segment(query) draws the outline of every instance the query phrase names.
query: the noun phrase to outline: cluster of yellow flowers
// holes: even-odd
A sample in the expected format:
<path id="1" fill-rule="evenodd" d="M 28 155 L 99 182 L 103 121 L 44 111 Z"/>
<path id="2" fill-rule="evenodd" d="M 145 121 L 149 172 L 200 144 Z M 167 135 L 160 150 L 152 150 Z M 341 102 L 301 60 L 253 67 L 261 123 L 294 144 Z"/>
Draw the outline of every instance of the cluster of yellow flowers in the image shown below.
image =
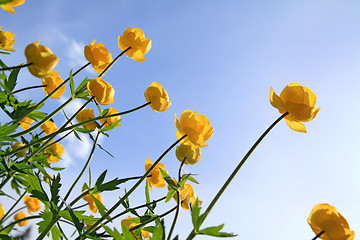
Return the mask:
<path id="1" fill-rule="evenodd" d="M 30 215 L 33 215 L 33 212 L 36 212 L 40 210 L 41 208 L 41 203 L 39 199 L 28 196 L 25 196 L 24 198 L 24 202 L 27 208 Z M 17 221 L 26 218 L 26 214 L 24 211 L 20 211 L 14 215 L 14 220 Z M 25 226 L 28 224 L 28 220 L 27 219 L 16 223 L 20 226 Z M 4 217 L 5 213 L 5 212 L 1 204 L 0 213 L 0 219 Z"/>

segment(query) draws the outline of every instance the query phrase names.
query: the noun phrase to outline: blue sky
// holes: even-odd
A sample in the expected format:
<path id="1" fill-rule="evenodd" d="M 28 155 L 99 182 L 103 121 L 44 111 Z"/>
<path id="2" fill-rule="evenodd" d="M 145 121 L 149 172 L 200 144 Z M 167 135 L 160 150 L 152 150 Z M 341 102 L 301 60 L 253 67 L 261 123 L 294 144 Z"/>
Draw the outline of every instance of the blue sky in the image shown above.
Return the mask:
<path id="1" fill-rule="evenodd" d="M 123 111 L 146 103 L 143 93 L 151 82 L 156 81 L 162 84 L 169 94 L 172 104 L 166 113 L 155 113 L 149 108 L 124 116 L 121 126 L 112 131 L 109 138 L 101 138 L 101 144 L 114 155 L 114 160 L 98 148 L 90 166 L 94 178 L 107 168 L 109 179 L 143 175 L 145 159 L 155 160 L 175 139 L 174 113 L 180 115 L 186 108 L 206 115 L 214 128 L 214 134 L 202 152 L 203 157 L 197 165 L 185 167 L 184 171 L 195 173 L 200 184 L 194 187 L 205 209 L 237 164 L 260 135 L 280 114 L 269 103 L 270 86 L 278 95 L 287 84 L 297 82 L 310 88 L 317 96 L 317 106 L 322 108 L 314 121 L 305 123 L 308 133 L 304 134 L 292 131 L 283 120 L 270 133 L 243 167 L 205 222 L 204 227 L 225 223 L 224 231 L 238 233 L 237 239 L 311 239 L 314 235 L 306 221 L 312 208 L 318 203 L 329 203 L 342 212 L 357 235 L 360 224 L 360 178 L 359 117 L 359 76 L 360 38 L 358 27 L 360 21 L 358 1 L 313 0 L 295 1 L 186 1 L 112 1 L 101 2 L 89 1 L 38 1 L 27 1 L 16 9 L 16 16 L 3 11 L 0 15 L 2 30 L 16 33 L 15 53 L 2 59 L 10 66 L 26 61 L 22 51 L 28 44 L 38 40 L 50 48 L 61 59 L 55 69 L 65 79 L 70 69 L 78 69 L 84 63 L 83 48 L 95 39 L 104 44 L 114 57 L 119 53 L 117 39 L 129 26 L 141 28 L 154 43 L 143 64 L 126 57 L 121 58 L 103 78 L 112 84 L 116 92 L 114 108 Z M 58 165 L 69 166 L 63 173 L 65 191 L 86 160 L 86 155 L 80 154 L 75 140 L 70 138 L 64 143 L 66 154 Z M 176 231 L 183 240 L 192 229 L 189 213 L 182 210 Z M 173 151 L 162 161 L 171 175 L 176 176 L 179 163 Z M 40 84 L 40 80 L 23 70 L 17 88 Z M 18 98 L 40 100 L 44 95 L 43 90 L 22 93 Z M 104 194 L 104 202 L 109 208 L 123 192 L 123 188 L 116 194 Z M 144 203 L 143 188 L 137 191 L 132 199 L 134 205 Z M 154 199 L 167 193 L 166 189 L 156 189 L 151 193 Z M 89 68 L 76 79 L 80 82 L 84 76 L 98 76 Z M 60 104 L 59 100 L 49 100 L 44 109 L 50 109 Z M 159 208 L 159 213 L 171 208 L 175 203 L 171 202 Z M 82 102 L 78 102 L 66 110 L 70 113 Z M 60 123 L 66 120 L 59 114 L 54 119 Z M 89 143 L 80 145 L 85 153 Z M 166 219 L 168 229 L 173 217 Z M 62 101 L 70 94 L 68 88 Z M 1 115 L 1 121 L 6 121 L 5 116 Z M 212 239 L 202 236 L 197 239 Z"/>

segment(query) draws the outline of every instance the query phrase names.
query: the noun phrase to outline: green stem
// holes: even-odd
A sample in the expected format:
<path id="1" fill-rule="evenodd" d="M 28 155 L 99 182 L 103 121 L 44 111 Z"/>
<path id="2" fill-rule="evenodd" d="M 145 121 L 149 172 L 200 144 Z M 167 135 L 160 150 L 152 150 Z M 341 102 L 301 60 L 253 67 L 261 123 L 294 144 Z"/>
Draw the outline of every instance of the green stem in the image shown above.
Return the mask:
<path id="1" fill-rule="evenodd" d="M 102 77 L 118 59 L 129 50 L 132 48 L 130 47 L 129 47 L 126 49 L 117 56 L 102 72 L 98 77 Z"/>
<path id="2" fill-rule="evenodd" d="M 314 240 L 318 238 L 324 233 L 326 232 L 324 230 L 322 231 L 313 238 L 312 240 Z"/>
<path id="3" fill-rule="evenodd" d="M 34 63 L 27 63 L 27 64 L 10 67 L 2 68 L 1 67 L 0 71 L 13 70 L 14 69 L 23 68 L 31 65 Z"/>
<path id="4" fill-rule="evenodd" d="M 48 85 L 36 85 L 38 86 L 33 86 L 20 89 L 15 91 L 11 93 L 13 95 L 20 92 L 27 90 L 38 88 L 46 87 Z"/>
<path id="5" fill-rule="evenodd" d="M 260 137 L 254 144 L 247 153 L 238 165 L 234 170 L 225 183 L 214 198 L 208 207 L 202 215 L 202 219 L 199 226 L 200 227 L 214 206 L 223 193 L 241 168 L 248 158 L 256 148 L 259 144 L 271 130 L 272 128 L 286 116 L 290 113 L 286 112 L 277 119 Z M 187 240 L 193 239 L 196 235 L 195 230 L 194 228 L 187 238 Z"/>
<path id="6" fill-rule="evenodd" d="M 60 216 L 58 215 L 55 216 L 54 215 L 51 221 L 41 233 L 38 237 L 37 240 L 40 240 L 44 238 L 49 232 L 56 223 L 60 220 Z"/>
<path id="7" fill-rule="evenodd" d="M 38 215 L 34 216 L 32 216 L 26 217 L 22 219 L 20 219 L 16 221 L 10 223 L 6 226 L 0 229 L 0 233 L 1 232 L 10 227 L 18 223 L 23 221 L 28 220 L 40 218 L 42 218 Z"/>
<path id="8" fill-rule="evenodd" d="M 1 223 L 5 221 L 7 218 L 7 217 L 10 213 L 15 207 L 24 196 L 26 194 L 26 190 L 18 199 L 9 210 L 8 210 L 0 221 L 0 226 L 1 224 Z"/>

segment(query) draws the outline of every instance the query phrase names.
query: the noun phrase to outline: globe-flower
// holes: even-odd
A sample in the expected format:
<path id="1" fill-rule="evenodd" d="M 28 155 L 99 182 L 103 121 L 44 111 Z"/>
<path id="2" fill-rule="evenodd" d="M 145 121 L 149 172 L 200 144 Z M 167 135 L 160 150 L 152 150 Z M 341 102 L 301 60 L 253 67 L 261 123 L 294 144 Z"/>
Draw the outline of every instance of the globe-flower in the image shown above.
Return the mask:
<path id="1" fill-rule="evenodd" d="M 162 175 L 160 169 L 160 168 L 167 173 L 167 170 L 164 169 L 164 164 L 160 163 L 158 163 L 155 167 L 149 174 L 148 178 L 147 179 L 148 185 L 151 191 L 152 191 L 152 186 L 159 188 L 161 188 L 165 187 L 165 180 Z M 148 171 L 153 164 L 150 158 L 148 158 L 145 163 L 145 171 Z"/>
<path id="2" fill-rule="evenodd" d="M 130 28 L 126 29 L 123 35 L 118 37 L 118 42 L 119 48 L 123 51 L 130 47 L 130 48 L 126 53 L 128 56 L 136 61 L 140 62 L 144 62 L 145 60 L 144 54 L 146 54 L 150 49 L 152 45 L 152 43 L 150 39 L 146 38 L 144 33 L 141 29 L 137 28 L 133 28 L 129 27 Z"/>
<path id="3" fill-rule="evenodd" d="M 14 220 L 16 221 L 20 220 L 24 218 L 26 218 L 26 216 L 25 212 L 21 211 L 20 212 L 14 215 Z M 16 223 L 20 226 L 26 226 L 28 224 L 28 220 L 26 220 Z"/>
<path id="4" fill-rule="evenodd" d="M 187 143 L 183 143 L 179 145 L 181 146 L 177 146 L 176 152 L 176 156 L 179 161 L 182 162 L 186 157 L 185 162 L 185 164 L 189 164 L 193 165 L 197 163 L 201 158 L 201 153 L 200 148 L 192 144 Z"/>
<path id="5" fill-rule="evenodd" d="M 16 41 L 12 39 L 16 36 L 16 35 L 10 32 L 3 32 L 2 30 L 2 26 L 0 26 L 0 49 L 7 51 L 12 51 L 12 52 L 16 51 L 12 48 L 15 42 Z"/>
<path id="6" fill-rule="evenodd" d="M 93 119 L 95 118 L 94 113 L 92 108 L 88 108 L 90 109 L 84 109 L 79 112 L 76 116 L 76 120 L 80 123 L 81 123 L 88 120 Z M 85 128 L 91 130 L 95 130 L 97 126 L 97 124 L 95 121 L 93 122 L 88 123 L 81 125 Z"/>
<path id="7" fill-rule="evenodd" d="M 120 114 L 119 116 L 110 117 L 108 118 L 100 119 L 100 123 L 101 122 L 103 127 L 106 127 L 112 124 L 117 121 L 121 120 Z M 115 109 L 111 107 L 110 106 L 109 110 L 105 116 L 110 115 L 117 114 L 118 112 L 119 111 Z M 122 125 L 119 122 L 116 126 L 117 127 Z"/>
<path id="8" fill-rule="evenodd" d="M 40 210 L 41 209 L 40 200 L 36 198 L 28 196 L 25 196 L 24 198 L 24 202 L 28 209 L 28 211 L 30 215 L 33 215 L 32 212 L 36 212 Z"/>
<path id="9" fill-rule="evenodd" d="M 286 122 L 290 128 L 296 131 L 306 133 L 305 125 L 300 122 L 307 122 L 315 118 L 320 109 L 320 108 L 315 109 L 316 100 L 316 96 L 309 88 L 301 86 L 299 83 L 295 82 L 286 86 L 281 93 L 280 97 L 274 92 L 272 88 L 270 90 L 270 101 L 273 107 L 277 108 L 282 115 L 287 112 L 289 113 L 285 118 Z"/>
<path id="10" fill-rule="evenodd" d="M 0 221 L 5 215 L 5 211 L 2 204 L 0 204 Z"/>
<path id="11" fill-rule="evenodd" d="M 177 139 L 179 139 L 187 133 L 187 137 L 183 140 L 189 141 L 193 144 L 198 147 L 204 147 L 208 145 L 203 144 L 212 136 L 213 132 L 213 128 L 210 124 L 210 122 L 206 116 L 202 115 L 197 115 L 197 113 L 190 110 L 185 110 L 180 117 L 179 121 L 175 113 L 175 125 L 178 130 L 176 133 Z"/>
<path id="12" fill-rule="evenodd" d="M 19 122 L 20 127 L 24 129 L 24 130 L 28 130 L 30 127 L 30 125 L 35 121 L 27 117 L 24 118 Z"/>
<path id="13" fill-rule="evenodd" d="M 48 135 L 53 133 L 57 131 L 58 131 L 58 129 L 56 125 L 53 121 L 47 120 L 49 121 L 47 121 L 43 124 L 41 126 L 41 130 L 45 133 L 43 134 Z"/>
<path id="14" fill-rule="evenodd" d="M 107 82 L 98 77 L 93 79 L 87 83 L 87 89 L 89 93 L 89 95 L 95 98 L 95 101 L 102 105 L 106 105 L 111 104 L 114 102 L 114 97 L 115 91 L 111 85 Z"/>
<path id="15" fill-rule="evenodd" d="M 28 66 L 28 68 L 31 74 L 36 77 L 43 78 L 47 77 L 51 75 L 50 73 L 53 68 L 55 67 L 59 60 L 56 56 L 48 47 L 42 45 L 38 45 L 39 41 L 29 44 L 25 49 L 25 55 L 27 59 L 27 64 L 32 64 Z"/>
<path id="16" fill-rule="evenodd" d="M 108 51 L 104 46 L 103 43 L 95 43 L 96 40 L 92 41 L 89 46 L 85 46 L 84 49 L 85 58 L 91 63 L 93 67 L 95 72 L 100 73 L 104 70 L 105 70 L 108 65 L 113 61 L 111 55 Z"/>
<path id="17" fill-rule="evenodd" d="M 25 144 L 22 142 L 17 142 L 13 144 L 11 144 L 11 148 L 14 150 L 15 150 L 24 146 Z M 26 156 L 27 148 L 24 149 L 19 151 L 14 154 L 18 157 L 22 157 Z"/>
<path id="18" fill-rule="evenodd" d="M 48 156 L 47 160 L 49 164 L 52 162 L 57 162 L 61 159 L 60 158 L 64 153 L 64 148 L 60 143 L 52 141 L 51 140 L 49 145 L 52 144 L 51 146 L 47 148 L 46 149 L 44 154 Z"/>
<path id="19" fill-rule="evenodd" d="M 195 192 L 190 184 L 187 184 L 185 183 L 183 188 L 180 188 L 180 192 L 181 206 L 183 209 L 188 210 L 190 209 L 189 204 L 194 205 L 196 205 L 195 204 L 197 197 Z M 173 197 L 177 203 L 177 196 L 176 193 Z M 168 187 L 169 192 L 172 188 L 169 184 Z M 177 183 L 177 182 L 174 178 L 173 180 L 176 185 Z M 201 205 L 203 201 L 199 201 L 199 205 Z"/>
<path id="20" fill-rule="evenodd" d="M 144 239 L 148 239 L 150 236 L 150 232 L 145 231 L 141 229 L 138 229 L 142 232 L 141 233 L 142 238 L 139 235 L 138 237 L 136 229 L 135 231 L 134 229 L 133 233 L 136 239 L 140 239 L 144 238 Z M 139 223 L 135 223 L 127 221 L 128 220 L 132 218 L 129 216 L 127 217 L 120 222 L 127 227 L 129 229 L 130 229 L 138 225 L 139 225 Z"/>
<path id="21" fill-rule="evenodd" d="M 316 235 L 324 231 L 325 232 L 318 237 L 325 240 L 353 240 L 355 235 L 354 231 L 351 231 L 348 223 L 346 219 L 340 214 L 336 208 L 328 204 L 320 203 L 315 206 L 312 210 L 308 219 L 309 224 Z"/>
<path id="22" fill-rule="evenodd" d="M 89 209 L 94 213 L 95 213 L 99 210 L 98 209 L 93 198 L 90 196 L 92 195 L 88 194 L 84 196 L 83 195 L 83 199 L 88 202 L 89 206 Z M 94 197 L 102 203 L 103 203 L 103 199 L 101 195 L 99 194 L 92 194 L 93 197 Z"/>
<path id="23" fill-rule="evenodd" d="M 165 112 L 168 108 L 170 106 L 171 102 L 165 89 L 163 89 L 162 85 L 156 82 L 154 82 L 150 84 L 150 85 L 147 89 L 144 94 L 147 102 L 151 102 L 151 104 L 150 105 L 155 112 Z"/>
<path id="24" fill-rule="evenodd" d="M 57 72 L 53 71 L 50 71 L 48 76 L 42 79 L 42 85 L 46 85 L 43 89 L 46 95 L 48 95 L 52 92 L 60 85 L 64 82 Z M 59 99 L 64 93 L 65 91 L 65 83 L 63 86 L 51 95 L 51 98 Z"/>
<path id="25" fill-rule="evenodd" d="M 25 0 L 12 0 L 11 2 L 4 4 L 2 4 L 0 5 L 3 10 L 8 12 L 11 13 L 15 14 L 15 12 L 14 7 L 17 6 L 24 4 Z"/>

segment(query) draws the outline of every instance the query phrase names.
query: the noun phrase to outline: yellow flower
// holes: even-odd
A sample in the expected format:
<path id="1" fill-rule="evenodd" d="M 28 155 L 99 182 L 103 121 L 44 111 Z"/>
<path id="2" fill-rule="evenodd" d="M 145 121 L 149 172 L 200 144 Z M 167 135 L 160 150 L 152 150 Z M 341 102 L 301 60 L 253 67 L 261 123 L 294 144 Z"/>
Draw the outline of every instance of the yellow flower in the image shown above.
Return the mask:
<path id="1" fill-rule="evenodd" d="M 13 7 L 21 5 L 26 1 L 24 0 L 12 0 L 11 2 L 4 4 L 2 4 L 0 5 L 3 10 L 8 12 L 11 13 L 15 14 L 15 11 Z"/>
<path id="2" fill-rule="evenodd" d="M 307 221 L 316 235 L 323 231 L 325 232 L 319 238 L 326 240 L 354 240 L 354 231 L 351 231 L 348 223 L 346 219 L 340 214 L 336 208 L 328 204 L 320 203 L 315 206 L 311 212 L 309 217 Z"/>
<path id="3" fill-rule="evenodd" d="M 170 106 L 171 102 L 165 89 L 163 89 L 162 85 L 156 82 L 153 82 L 147 89 L 144 94 L 147 102 L 151 102 L 151 104 L 150 105 L 155 112 L 165 112 L 168 108 Z"/>
<path id="4" fill-rule="evenodd" d="M 5 215 L 5 211 L 1 203 L 0 205 L 0 221 Z"/>
<path id="5" fill-rule="evenodd" d="M 212 136 L 213 132 L 213 128 L 210 124 L 210 122 L 206 116 L 202 115 L 197 115 L 197 113 L 190 110 L 185 110 L 178 121 L 176 114 L 175 115 L 176 120 L 175 121 L 175 125 L 178 130 L 176 133 L 177 138 L 179 139 L 186 134 L 188 134 L 184 141 L 189 141 L 193 144 L 198 147 L 204 147 L 208 145 L 203 144 Z"/>
<path id="6" fill-rule="evenodd" d="M 95 98 L 95 101 L 102 105 L 106 105 L 111 104 L 114 102 L 114 97 L 115 91 L 111 85 L 107 82 L 98 77 L 91 80 L 91 81 L 87 83 L 87 88 L 90 95 L 91 96 Z"/>
<path id="7" fill-rule="evenodd" d="M 49 121 L 47 121 L 43 124 L 41 126 L 41 130 L 45 133 L 43 134 L 48 135 L 53 133 L 57 131 L 58 131 L 58 129 L 56 125 L 53 121 L 47 120 Z"/>
<path id="8" fill-rule="evenodd" d="M 57 72 L 53 71 L 50 71 L 48 76 L 42 79 L 42 85 L 46 85 L 43 89 L 46 95 L 48 95 L 56 89 L 59 85 L 63 83 L 63 81 L 62 79 Z M 59 99 L 64 93 L 66 88 L 64 84 L 60 89 L 58 89 L 55 93 L 51 95 L 51 98 Z"/>
<path id="9" fill-rule="evenodd" d="M 53 143 L 54 143 L 54 144 L 47 148 L 46 147 L 45 154 L 46 155 L 48 155 L 47 162 L 48 160 L 48 163 L 54 162 L 58 162 L 59 161 L 61 156 L 62 156 L 64 152 L 64 148 L 61 144 L 57 142 L 55 144 L 54 141 L 50 141 L 49 145 Z"/>
<path id="10" fill-rule="evenodd" d="M 13 144 L 12 143 L 11 147 L 14 151 L 15 150 L 25 145 L 23 142 L 17 142 Z M 24 149 L 19 151 L 15 154 L 18 157 L 22 157 L 26 156 L 27 148 Z"/>
<path id="11" fill-rule="evenodd" d="M 39 41 L 29 44 L 25 49 L 25 55 L 27 59 L 27 64 L 31 63 L 31 64 L 28 68 L 31 74 L 35 76 L 36 77 L 43 78 L 47 77 L 51 75 L 50 73 L 53 68 L 55 67 L 59 60 L 56 56 L 48 47 L 42 45 L 38 45 Z"/>
<path id="12" fill-rule="evenodd" d="M 128 219 L 132 219 L 131 218 L 129 215 L 128 217 L 122 220 L 121 223 L 125 225 L 128 229 L 130 229 L 138 225 L 139 225 L 139 223 L 135 223 L 127 221 Z M 150 232 L 145 231 L 140 229 L 142 237 L 143 238 L 148 239 L 150 236 Z M 141 237 L 137 235 L 136 236 L 136 231 L 138 230 L 134 230 L 133 233 L 136 239 L 141 239 Z"/>
<path id="13" fill-rule="evenodd" d="M 121 119 L 120 115 L 118 116 L 102 119 L 100 119 L 101 124 L 102 122 L 103 127 L 104 127 L 108 126 Z M 110 107 L 108 113 L 104 116 L 108 115 L 112 115 L 118 113 L 118 110 L 114 109 L 115 108 Z M 119 122 L 116 127 L 121 126 L 121 125 Z"/>
<path id="14" fill-rule="evenodd" d="M 279 96 L 275 93 L 271 87 L 270 94 L 270 101 L 273 107 L 277 108 L 282 115 L 287 112 L 289 113 L 285 118 L 286 122 L 290 128 L 295 131 L 302 132 L 306 133 L 306 127 L 300 122 L 307 122 L 311 120 L 316 116 L 320 109 L 321 108 L 314 109 L 316 102 L 316 96 L 309 88 L 301 86 L 299 83 L 295 82 L 286 86 Z"/>
<path id="15" fill-rule="evenodd" d="M 93 119 L 95 118 L 94 113 L 92 108 L 88 108 L 90 109 L 84 109 L 79 112 L 76 116 L 77 121 L 80 123 L 88 120 Z M 81 125 L 85 128 L 91 130 L 95 130 L 97 126 L 97 124 L 94 120 L 94 122 L 92 122 L 85 124 Z"/>
<path id="16" fill-rule="evenodd" d="M 26 214 L 22 211 L 14 215 L 14 220 L 17 221 L 22 219 L 26 217 Z M 28 220 L 23 220 L 25 221 L 22 221 L 18 223 L 16 223 L 20 226 L 26 226 L 28 222 Z"/>
<path id="17" fill-rule="evenodd" d="M 16 35 L 10 32 L 3 32 L 2 30 L 2 26 L 0 26 L 0 49 L 7 51 L 11 51 L 13 52 L 16 50 L 12 49 L 12 48 L 15 42 L 16 41 L 12 39 L 16 36 Z"/>
<path id="18" fill-rule="evenodd" d="M 19 122 L 20 127 L 24 129 L 24 130 L 28 130 L 30 127 L 30 125 L 35 121 L 27 117 L 24 118 Z"/>
<path id="19" fill-rule="evenodd" d="M 128 27 L 130 28 L 126 29 L 123 35 L 118 37 L 118 42 L 119 48 L 124 52 L 127 48 L 131 47 L 126 53 L 129 57 L 135 60 L 135 61 L 144 62 L 145 60 L 144 54 L 146 54 L 150 49 L 152 45 L 151 39 L 145 38 L 144 32 L 140 29 L 138 28 L 134 28 Z"/>
<path id="20" fill-rule="evenodd" d="M 103 43 L 95 43 L 96 40 L 92 41 L 89 46 L 85 46 L 84 49 L 84 53 L 87 60 L 91 63 L 93 67 L 95 72 L 100 73 L 104 70 L 105 70 L 108 65 L 113 61 L 111 55 L 108 51 L 104 46 Z"/>
<path id="21" fill-rule="evenodd" d="M 164 169 L 164 164 L 160 163 L 158 163 L 155 167 L 149 174 L 152 177 L 148 177 L 147 180 L 150 189 L 152 192 L 152 186 L 156 187 L 161 188 L 165 187 L 165 180 L 161 174 L 160 170 L 159 168 L 163 169 L 167 174 L 167 170 Z M 148 158 L 145 163 L 145 171 L 148 171 L 153 164 L 150 158 Z"/>
<path id="22" fill-rule="evenodd" d="M 95 213 L 99 210 L 98 209 L 93 198 L 90 196 L 92 195 L 88 194 L 84 196 L 83 195 L 83 199 L 88 202 L 89 206 L 89 209 L 94 213 Z M 103 203 L 103 199 L 101 195 L 99 194 L 92 194 L 93 197 L 94 197 L 102 203 Z"/>
<path id="23" fill-rule="evenodd" d="M 189 164 L 193 165 L 197 163 L 201 158 L 201 153 L 200 148 L 192 144 L 186 143 L 182 143 L 181 145 L 177 147 L 176 152 L 176 156 L 177 158 L 181 163 L 186 157 L 185 164 Z"/>
<path id="24" fill-rule="evenodd" d="M 180 188 L 180 195 L 181 203 L 181 207 L 186 210 L 189 210 L 189 203 L 194 206 L 197 198 L 196 194 L 193 189 L 191 185 L 185 183 L 183 188 Z M 177 203 L 177 195 L 176 193 L 173 197 Z M 172 188 L 169 184 L 168 187 L 169 192 Z M 199 205 L 201 205 L 203 201 L 199 201 Z M 177 185 L 177 182 L 174 178 L 173 180 Z"/>
<path id="25" fill-rule="evenodd" d="M 39 199 L 28 196 L 25 196 L 24 198 L 24 202 L 28 209 L 29 214 L 33 215 L 32 212 L 36 212 L 40 210 L 41 208 L 40 201 Z"/>

